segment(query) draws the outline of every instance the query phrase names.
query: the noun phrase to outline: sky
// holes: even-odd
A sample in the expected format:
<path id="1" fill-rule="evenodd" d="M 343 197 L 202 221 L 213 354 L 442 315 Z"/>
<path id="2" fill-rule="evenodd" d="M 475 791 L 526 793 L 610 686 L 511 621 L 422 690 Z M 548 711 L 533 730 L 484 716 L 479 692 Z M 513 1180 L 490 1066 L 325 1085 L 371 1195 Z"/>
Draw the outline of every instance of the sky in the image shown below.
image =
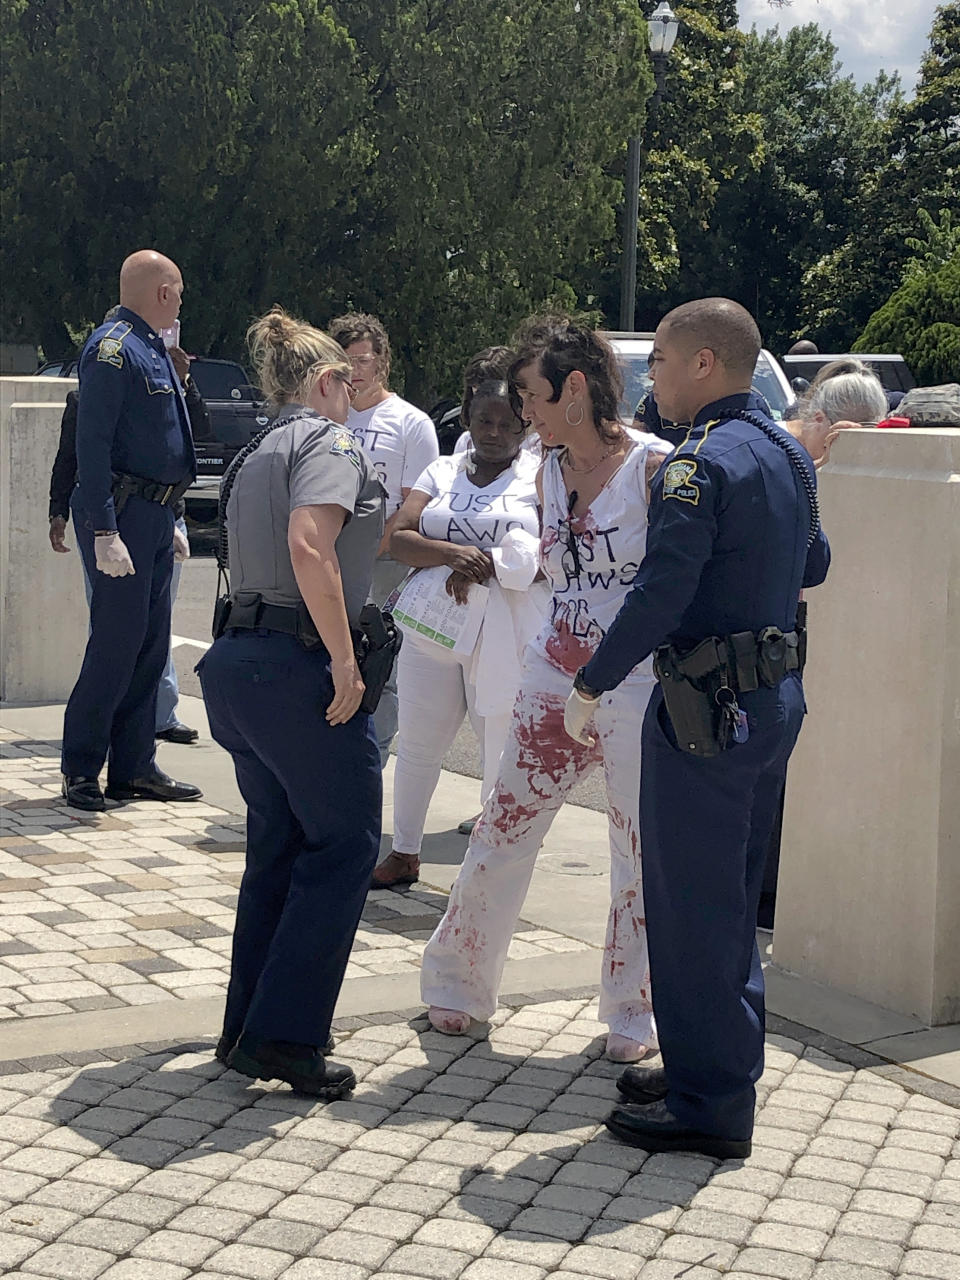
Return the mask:
<path id="1" fill-rule="evenodd" d="M 761 32 L 778 24 L 781 34 L 793 26 L 814 22 L 831 32 L 844 73 L 852 74 L 860 85 L 872 80 L 880 70 L 900 73 L 904 90 L 909 97 L 914 93 L 921 58 L 926 46 L 937 0 L 794 0 L 787 6 L 772 5 L 766 0 L 739 0 L 740 27 L 747 31 L 754 23 Z"/>

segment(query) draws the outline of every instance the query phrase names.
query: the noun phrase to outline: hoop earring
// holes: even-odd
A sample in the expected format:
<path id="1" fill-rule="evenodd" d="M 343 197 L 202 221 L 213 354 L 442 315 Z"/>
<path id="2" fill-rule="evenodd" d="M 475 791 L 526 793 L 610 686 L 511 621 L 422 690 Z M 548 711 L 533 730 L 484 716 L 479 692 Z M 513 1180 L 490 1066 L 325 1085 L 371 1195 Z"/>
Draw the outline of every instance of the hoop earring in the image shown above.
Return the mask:
<path id="1" fill-rule="evenodd" d="M 584 408 L 579 402 L 571 401 L 566 408 L 564 413 L 566 424 L 572 428 L 578 427 L 583 423 L 585 415 Z M 570 419 L 569 410 L 576 403 L 580 410 L 580 414 L 579 419 L 575 422 Z"/>

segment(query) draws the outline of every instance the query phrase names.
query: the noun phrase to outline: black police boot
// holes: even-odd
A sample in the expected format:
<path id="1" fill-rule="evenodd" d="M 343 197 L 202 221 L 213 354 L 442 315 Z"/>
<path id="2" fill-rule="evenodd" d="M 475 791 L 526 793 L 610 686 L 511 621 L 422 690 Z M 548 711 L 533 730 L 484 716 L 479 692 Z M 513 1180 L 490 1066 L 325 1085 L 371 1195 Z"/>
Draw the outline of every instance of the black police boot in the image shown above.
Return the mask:
<path id="1" fill-rule="evenodd" d="M 120 801 L 127 801 L 140 798 L 163 801 L 182 801 L 195 800 L 202 797 L 202 791 L 192 784 L 175 781 L 159 769 L 155 769 L 149 775 L 123 782 L 108 781 L 105 793 L 108 798 Z"/>
<path id="2" fill-rule="evenodd" d="M 343 1097 L 356 1086 L 356 1077 L 348 1066 L 326 1061 L 321 1051 L 314 1046 L 282 1041 L 259 1040 L 244 1033 L 229 1055 L 228 1066 L 239 1073 L 255 1079 L 278 1079 L 289 1083 L 294 1091 L 330 1100 Z"/>
<path id="3" fill-rule="evenodd" d="M 176 719 L 170 726 L 155 733 L 155 739 L 180 744 L 191 744 L 197 741 L 199 737 L 199 731 L 184 724 Z"/>
<path id="4" fill-rule="evenodd" d="M 645 1068 L 634 1066 L 628 1066 L 617 1080 L 617 1089 L 631 1103 L 647 1104 L 664 1098 L 668 1091 L 666 1075 L 664 1068 Z"/>
<path id="5" fill-rule="evenodd" d="M 70 807 L 88 811 L 105 811 L 104 795 L 97 777 L 88 777 L 82 776 L 70 777 L 63 774 L 61 787 L 63 796 Z"/>
<path id="6" fill-rule="evenodd" d="M 668 1152 L 687 1151 L 700 1153 L 722 1160 L 747 1158 L 751 1154 L 752 1144 L 750 1139 L 737 1139 L 699 1132 L 683 1122 L 670 1112 L 665 1103 L 661 1100 L 644 1105 L 627 1104 L 616 1107 L 605 1122 L 607 1129 L 622 1141 L 650 1152 Z"/>
<path id="7" fill-rule="evenodd" d="M 228 1065 L 229 1056 L 235 1042 L 232 1038 L 222 1034 L 214 1050 L 214 1058 L 223 1064 Z M 335 1051 L 335 1041 L 332 1034 L 319 1050 L 323 1056 L 327 1056 Z"/>

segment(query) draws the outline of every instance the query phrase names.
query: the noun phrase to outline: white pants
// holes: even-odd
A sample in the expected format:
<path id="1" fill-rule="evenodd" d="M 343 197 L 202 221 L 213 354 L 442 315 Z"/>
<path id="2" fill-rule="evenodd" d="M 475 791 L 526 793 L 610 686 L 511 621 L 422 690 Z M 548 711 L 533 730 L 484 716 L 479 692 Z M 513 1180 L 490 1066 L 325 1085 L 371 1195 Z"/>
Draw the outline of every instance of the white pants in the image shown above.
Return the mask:
<path id="1" fill-rule="evenodd" d="M 606 783 L 611 861 L 611 898 L 602 964 L 599 1018 L 615 1033 L 648 1045 L 655 1043 L 642 888 L 638 814 L 641 724 L 653 684 L 652 678 L 629 677 L 618 689 L 601 697 L 594 719 L 597 741 L 593 747 L 577 744 L 563 730 L 563 707 L 573 681 L 529 648 L 496 786 L 476 826 L 444 917 L 426 947 L 420 983 L 425 1004 L 462 1011 L 481 1021 L 495 1012 L 504 962 L 540 848 L 556 813 L 573 786 L 602 764 Z"/>
<path id="2" fill-rule="evenodd" d="M 434 643 L 406 633 L 398 660 L 399 729 L 393 791 L 394 817 L 393 850 L 408 854 L 419 854 L 428 807 L 439 780 L 442 760 L 452 743 L 467 714 L 483 751 L 483 777 L 480 800 L 484 803 L 496 781 L 498 765 L 510 722 L 510 713 L 483 717 L 476 712 L 475 689 L 468 676 L 472 658 L 454 654 Z"/>

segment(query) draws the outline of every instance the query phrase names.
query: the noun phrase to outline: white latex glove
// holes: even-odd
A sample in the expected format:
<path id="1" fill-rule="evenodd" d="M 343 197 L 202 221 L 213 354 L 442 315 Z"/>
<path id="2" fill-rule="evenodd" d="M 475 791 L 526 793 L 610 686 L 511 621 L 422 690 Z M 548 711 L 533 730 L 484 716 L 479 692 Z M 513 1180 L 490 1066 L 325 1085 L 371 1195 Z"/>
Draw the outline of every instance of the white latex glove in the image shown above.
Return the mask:
<path id="1" fill-rule="evenodd" d="M 135 573 L 135 568 L 130 555 L 118 532 L 95 535 L 95 548 L 96 566 L 99 571 L 111 577 L 120 577 Z"/>
<path id="2" fill-rule="evenodd" d="M 188 539 L 179 528 L 174 526 L 173 540 L 174 558 L 175 562 L 181 563 L 190 557 L 190 549 Z"/>
<path id="3" fill-rule="evenodd" d="M 582 745 L 595 745 L 596 738 L 585 732 L 586 727 L 591 720 L 599 703 L 599 698 L 588 699 L 573 688 L 567 699 L 564 711 L 564 729 L 569 736 Z"/>

